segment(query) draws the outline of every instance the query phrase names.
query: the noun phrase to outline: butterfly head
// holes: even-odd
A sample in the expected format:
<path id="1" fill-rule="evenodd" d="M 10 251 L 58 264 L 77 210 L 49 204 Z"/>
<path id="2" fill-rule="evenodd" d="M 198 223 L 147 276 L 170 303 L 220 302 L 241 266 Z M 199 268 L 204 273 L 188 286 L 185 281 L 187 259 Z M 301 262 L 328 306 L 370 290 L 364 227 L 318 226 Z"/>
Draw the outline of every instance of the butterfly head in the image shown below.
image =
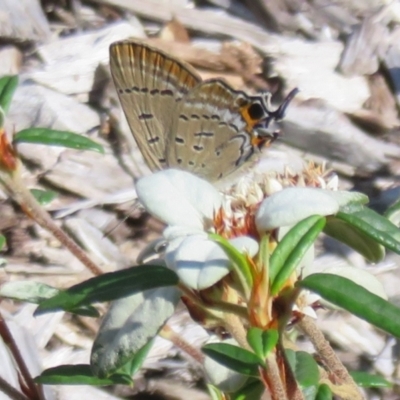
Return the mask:
<path id="1" fill-rule="evenodd" d="M 284 118 L 286 110 L 291 101 L 299 91 L 296 87 L 288 95 L 279 107 L 275 110 L 271 112 L 271 93 L 267 92 L 261 96 L 253 97 L 253 101 L 248 104 L 245 109 L 245 113 L 242 111 L 242 116 L 247 122 L 252 131 L 252 144 L 260 149 L 267 144 L 271 143 L 279 137 L 280 131 L 278 123 Z"/>

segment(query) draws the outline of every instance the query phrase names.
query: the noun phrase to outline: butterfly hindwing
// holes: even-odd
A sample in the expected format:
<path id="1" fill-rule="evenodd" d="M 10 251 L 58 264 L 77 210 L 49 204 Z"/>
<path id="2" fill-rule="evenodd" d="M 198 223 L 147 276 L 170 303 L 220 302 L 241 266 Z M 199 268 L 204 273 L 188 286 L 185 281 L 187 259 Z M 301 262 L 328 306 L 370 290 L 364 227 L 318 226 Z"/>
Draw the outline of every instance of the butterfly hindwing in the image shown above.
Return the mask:
<path id="1" fill-rule="evenodd" d="M 242 92 L 233 90 L 221 80 L 216 79 L 203 82 L 187 93 L 179 103 L 178 109 L 168 137 L 167 161 L 169 166 L 179 167 L 214 181 L 220 179 L 234 171 L 251 158 L 255 150 L 251 142 L 251 134 L 247 130 L 248 126 L 240 111 L 243 106 L 251 100 Z"/>

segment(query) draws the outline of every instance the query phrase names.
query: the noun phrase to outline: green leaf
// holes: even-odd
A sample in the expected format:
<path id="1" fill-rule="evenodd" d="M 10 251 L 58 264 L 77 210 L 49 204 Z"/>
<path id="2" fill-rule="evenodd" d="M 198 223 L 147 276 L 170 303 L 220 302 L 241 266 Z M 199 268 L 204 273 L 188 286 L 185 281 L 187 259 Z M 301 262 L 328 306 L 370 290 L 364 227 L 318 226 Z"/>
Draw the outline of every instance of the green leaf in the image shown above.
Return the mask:
<path id="1" fill-rule="evenodd" d="M 50 190 L 46 190 L 32 189 L 30 190 L 32 194 L 39 203 L 39 204 L 43 205 L 43 206 L 48 204 L 57 197 L 58 193 L 54 191 Z"/>
<path id="2" fill-rule="evenodd" d="M 29 281 L 11 281 L 2 285 L 0 289 L 0 297 L 8 298 L 20 301 L 30 302 L 36 304 L 44 300 L 52 297 L 60 292 L 59 290 L 55 288 L 45 284 L 39 282 Z"/>
<path id="3" fill-rule="evenodd" d="M 146 358 L 154 343 L 154 338 L 147 342 L 140 350 L 139 350 L 135 353 L 134 357 L 121 368 L 116 372 L 119 373 L 130 376 L 133 376 L 141 367 Z"/>
<path id="4" fill-rule="evenodd" d="M 381 261 L 385 255 L 384 247 L 377 242 L 377 241 L 355 227 L 342 220 L 335 217 L 328 217 L 326 225 L 324 229 L 324 233 L 344 243 L 358 252 L 371 262 L 375 263 Z"/>
<path id="5" fill-rule="evenodd" d="M 333 399 L 333 395 L 331 390 L 328 385 L 324 384 L 321 384 L 318 389 L 318 391 L 316 395 L 315 400 L 331 400 Z"/>
<path id="6" fill-rule="evenodd" d="M 209 234 L 210 239 L 216 241 L 226 253 L 228 257 L 232 262 L 233 266 L 239 277 L 242 283 L 243 288 L 244 292 L 249 294 L 251 289 L 253 281 L 251 272 L 249 264 L 245 256 L 238 250 L 227 240 L 219 235 L 215 234 Z"/>
<path id="7" fill-rule="evenodd" d="M 337 214 L 336 218 L 344 221 L 356 228 L 385 247 L 399 254 L 400 254 L 400 230 L 396 225 L 392 224 L 389 220 L 370 209 L 366 208 L 358 209 L 355 210 L 349 207 Z"/>
<path id="8" fill-rule="evenodd" d="M 6 239 L 4 235 L 0 234 L 0 250 L 1 252 L 4 248 L 6 244 Z"/>
<path id="9" fill-rule="evenodd" d="M 14 144 L 23 142 L 28 143 L 41 144 L 48 145 L 59 146 L 81 150 L 92 150 L 104 154 L 104 150 L 101 145 L 86 137 L 81 135 L 66 131 L 58 131 L 45 128 L 31 128 L 20 131 L 14 135 Z"/>
<path id="10" fill-rule="evenodd" d="M 273 329 L 263 330 L 257 327 L 251 327 L 248 331 L 247 336 L 247 340 L 249 344 L 255 353 L 260 359 L 264 361 L 268 353 L 274 349 L 277 343 L 279 338 L 279 334 L 277 330 Z"/>
<path id="11" fill-rule="evenodd" d="M 400 222 L 400 199 L 393 204 L 385 211 L 384 216 L 395 225 L 398 226 L 399 226 Z"/>
<path id="12" fill-rule="evenodd" d="M 115 374 L 106 378 L 99 378 L 93 375 L 90 365 L 82 364 L 78 364 L 76 365 L 63 365 L 56 367 L 47 369 L 40 375 L 33 380 L 37 383 L 52 385 L 81 385 L 104 386 L 116 384 L 132 385 L 133 382 L 130 376 L 122 374 Z"/>
<path id="13" fill-rule="evenodd" d="M 303 351 L 298 351 L 295 353 L 296 357 L 296 361 L 294 373 L 297 381 L 302 389 L 317 386 L 319 382 L 319 373 L 318 366 L 316 362 L 312 356 L 308 353 Z"/>
<path id="14" fill-rule="evenodd" d="M 301 261 L 308 250 L 324 227 L 326 221 L 326 217 L 316 216 L 310 216 L 297 224 L 287 233 L 271 255 L 270 262 L 270 277 L 272 285 L 271 294 L 276 295 L 280 290 Z"/>
<path id="15" fill-rule="evenodd" d="M 303 280 L 296 283 L 297 286 L 307 289 L 319 294 L 323 298 L 336 305 L 369 322 L 379 328 L 397 337 L 400 337 L 400 308 L 397 307 L 353 282 L 345 278 L 331 274 L 311 274 Z"/>
<path id="16" fill-rule="evenodd" d="M 265 391 L 265 387 L 259 379 L 249 378 L 248 383 L 236 392 L 230 394 L 230 400 L 259 400 Z"/>
<path id="17" fill-rule="evenodd" d="M 40 303 L 40 304 L 34 315 L 60 310 L 70 311 L 82 306 L 93 303 L 110 301 L 125 297 L 138 292 L 159 287 L 176 285 L 178 282 L 178 277 L 173 271 L 163 266 L 143 265 L 105 274 L 90 279 L 63 291 L 51 298 Z"/>
<path id="18" fill-rule="evenodd" d="M 359 371 L 351 371 L 350 374 L 358 386 L 368 388 L 390 388 L 394 385 L 393 384 L 385 379 L 381 376 Z"/>
<path id="19" fill-rule="evenodd" d="M 4 76 L 0 78 L 0 108 L 5 114 L 8 110 L 14 93 L 18 85 L 18 76 Z M 3 126 L 3 121 L 1 121 L 1 126 Z"/>
<path id="20" fill-rule="evenodd" d="M 202 351 L 208 356 L 222 365 L 244 375 L 257 376 L 260 365 L 260 361 L 257 356 L 249 351 L 234 345 L 223 343 L 211 343 L 202 347 Z"/>
<path id="21" fill-rule="evenodd" d="M 175 286 L 168 286 L 138 292 L 132 295 L 114 301 L 105 315 L 92 347 L 91 358 L 90 362 L 93 372 L 97 376 L 109 376 L 123 367 L 139 353 L 145 351 L 144 347 L 153 339 L 164 325 L 168 318 L 172 316 L 180 299 L 181 293 Z M 140 356 L 134 362 L 140 362 Z"/>

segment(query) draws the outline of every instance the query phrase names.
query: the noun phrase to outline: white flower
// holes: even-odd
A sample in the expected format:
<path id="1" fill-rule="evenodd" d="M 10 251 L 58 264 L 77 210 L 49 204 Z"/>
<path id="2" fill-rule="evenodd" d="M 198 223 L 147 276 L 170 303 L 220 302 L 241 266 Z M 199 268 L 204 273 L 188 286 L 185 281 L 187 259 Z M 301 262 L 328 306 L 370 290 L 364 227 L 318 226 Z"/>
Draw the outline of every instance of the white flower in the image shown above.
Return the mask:
<path id="1" fill-rule="evenodd" d="M 206 232 L 212 231 L 214 218 L 222 206 L 223 199 L 219 192 L 208 182 L 196 176 L 184 171 L 172 169 L 158 172 L 142 179 L 136 185 L 138 196 L 144 206 L 150 213 L 169 225 L 164 234 L 168 244 L 165 255 L 165 260 L 168 267 L 176 271 L 183 283 L 189 287 L 198 290 L 206 289 L 216 283 L 230 272 L 231 262 L 225 253 L 218 244 L 209 239 Z M 258 243 L 249 237 L 236 237 L 230 242 L 242 252 L 246 252 L 252 256 L 258 253 Z"/>

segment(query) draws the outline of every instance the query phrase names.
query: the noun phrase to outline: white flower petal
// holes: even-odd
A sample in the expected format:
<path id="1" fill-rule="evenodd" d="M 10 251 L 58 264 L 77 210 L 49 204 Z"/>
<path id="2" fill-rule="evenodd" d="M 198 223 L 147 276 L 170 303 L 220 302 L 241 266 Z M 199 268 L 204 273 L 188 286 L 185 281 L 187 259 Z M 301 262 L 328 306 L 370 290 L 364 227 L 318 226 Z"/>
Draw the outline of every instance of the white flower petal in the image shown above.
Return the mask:
<path id="1" fill-rule="evenodd" d="M 178 225 L 202 229 L 206 222 L 208 223 L 213 219 L 214 213 L 221 207 L 221 197 L 219 193 L 210 183 L 187 172 L 173 169 L 166 170 L 154 173 L 139 180 L 136 185 L 137 194 L 139 199 L 147 210 L 154 216 L 170 225 Z"/>
<path id="2" fill-rule="evenodd" d="M 261 232 L 283 226 L 291 226 L 312 215 L 331 215 L 336 213 L 339 209 L 339 204 L 336 197 L 332 196 L 332 192 L 327 190 L 312 188 L 286 188 L 270 196 L 262 202 L 256 216 L 256 223 L 257 229 Z"/>
<path id="3" fill-rule="evenodd" d="M 250 257 L 254 257 L 258 252 L 259 250 L 259 246 L 256 240 L 248 236 L 240 236 L 229 240 L 230 243 L 237 249 L 241 252 L 243 253 L 247 253 Z"/>
<path id="4" fill-rule="evenodd" d="M 167 252 L 166 259 L 167 265 L 176 271 L 179 277 L 185 285 L 196 290 L 200 290 L 205 289 L 211 286 L 227 275 L 230 271 L 231 262 L 218 244 L 200 235 L 190 236 L 184 239 L 175 250 Z"/>

